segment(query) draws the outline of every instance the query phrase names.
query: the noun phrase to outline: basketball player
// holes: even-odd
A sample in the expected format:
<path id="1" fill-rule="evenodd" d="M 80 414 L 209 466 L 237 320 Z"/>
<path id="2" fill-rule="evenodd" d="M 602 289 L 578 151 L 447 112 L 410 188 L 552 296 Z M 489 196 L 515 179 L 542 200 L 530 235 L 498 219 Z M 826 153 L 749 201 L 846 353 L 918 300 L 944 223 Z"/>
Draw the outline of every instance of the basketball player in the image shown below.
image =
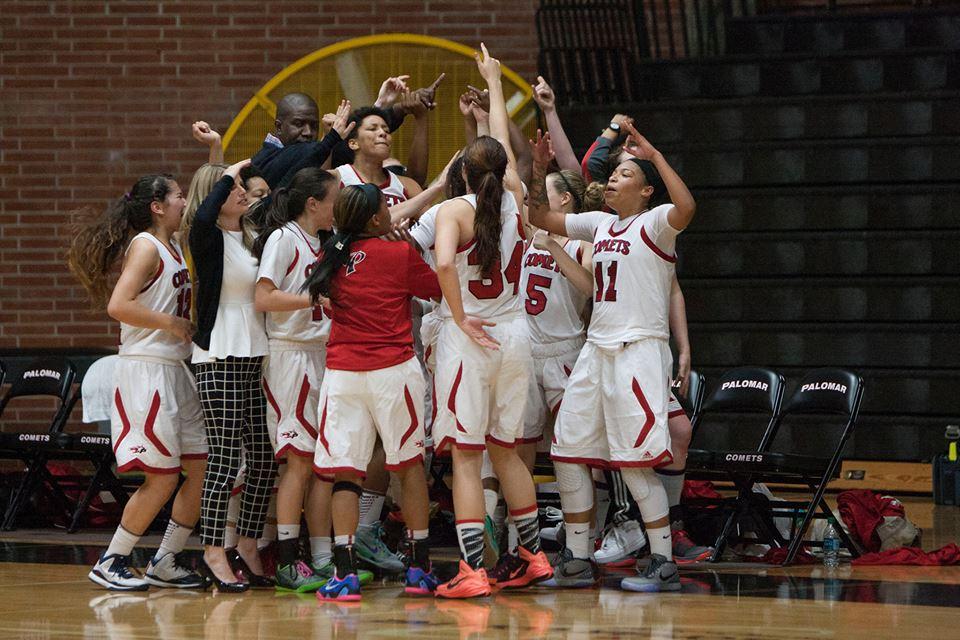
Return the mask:
<path id="1" fill-rule="evenodd" d="M 585 586 L 595 584 L 598 569 L 590 556 L 588 530 L 594 490 L 587 464 L 619 468 L 640 509 L 649 539 L 652 559 L 643 574 L 622 580 L 623 589 L 643 591 L 680 590 L 680 581 L 673 558 L 666 492 L 652 468 L 672 461 L 667 419 L 672 359 L 669 348 L 669 299 L 674 270 L 675 237 L 692 221 L 696 205 L 688 189 L 659 152 L 627 122 L 634 159 L 621 163 L 609 178 L 604 201 L 617 215 L 594 211 L 574 216 L 550 210 L 544 178 L 551 156 L 548 135 L 535 144 L 535 179 L 531 186 L 530 217 L 533 224 L 552 233 L 593 242 L 594 306 L 587 342 L 573 370 L 555 426 L 552 452 L 564 511 L 566 542 L 554 570 L 558 586 Z M 667 196 L 672 204 L 656 205 Z"/>
<path id="2" fill-rule="evenodd" d="M 410 305 L 413 297 L 437 298 L 440 294 L 436 276 L 409 244 L 379 239 L 392 229 L 385 195 L 373 184 L 344 187 L 334 205 L 337 234 L 324 244 L 322 257 L 307 282 L 314 302 L 321 296 L 330 300 L 331 332 L 327 350 L 327 371 L 320 390 L 320 417 L 314 466 L 316 473 L 335 476 L 332 502 L 335 538 L 334 554 L 335 574 L 318 593 L 320 599 L 357 600 L 360 596 L 354 541 L 359 519 L 360 480 L 366 473 L 378 436 L 386 454 L 385 468 L 395 473 L 401 482 L 403 514 L 408 528 L 407 544 L 406 593 L 430 596 L 439 584 L 431 569 L 427 544 L 429 515 L 426 479 L 423 464 L 424 443 L 423 410 L 424 380 L 413 347 Z"/>
<path id="3" fill-rule="evenodd" d="M 317 478 L 311 487 L 313 457 L 316 444 L 317 407 L 325 360 L 325 345 L 329 331 L 329 318 L 300 291 L 320 255 L 321 245 L 318 230 L 329 232 L 333 224 L 332 206 L 339 190 L 336 178 L 318 166 L 300 169 L 286 187 L 278 189 L 266 214 L 266 227 L 254 244 L 253 253 L 260 261 L 255 296 L 256 310 L 267 312 L 266 327 L 270 352 L 263 365 L 263 385 L 269 405 L 267 425 L 275 456 L 287 461 L 277 489 L 277 589 L 304 593 L 318 589 L 326 580 L 297 558 L 301 516 L 308 488 L 313 498 L 313 507 L 306 510 L 312 541 L 317 538 L 318 551 L 331 551 L 329 503 L 330 485 Z"/>
<path id="4" fill-rule="evenodd" d="M 170 176 L 152 175 L 141 177 L 126 195 L 111 203 L 106 212 L 77 233 L 70 249 L 69 265 L 97 304 L 107 299 L 109 274 L 123 251 L 123 266 L 106 308 L 109 315 L 121 323 L 119 357 L 114 376 L 116 388 L 111 422 L 114 451 L 119 472 L 138 469 L 144 472 L 144 481 L 125 506 L 121 522 L 110 543 L 88 575 L 91 581 L 112 590 L 146 590 L 149 585 L 183 588 L 204 586 L 204 580 L 176 560 L 199 517 L 201 486 L 208 452 L 200 405 L 193 380 L 182 361 L 190 354 L 193 329 L 190 319 L 191 280 L 174 236 L 187 203 L 180 188 Z M 160 546 L 141 579 L 129 568 L 131 550 L 175 490 L 172 515 Z M 180 469 L 186 473 L 186 480 L 177 492 Z"/>
<path id="5" fill-rule="evenodd" d="M 437 273 L 443 293 L 442 314 L 444 318 L 437 345 L 437 384 L 439 403 L 452 417 L 435 426 L 439 452 L 452 445 L 454 500 L 461 557 L 458 576 L 437 588 L 438 597 L 465 598 L 490 594 L 490 583 L 482 565 L 484 546 L 484 506 L 480 475 L 483 449 L 487 449 L 519 533 L 521 567 L 497 587 L 518 587 L 549 578 L 552 573 L 540 544 L 537 507 L 532 477 L 515 451 L 515 442 L 521 431 L 529 371 L 530 345 L 518 295 L 523 242 L 523 224 L 518 204 L 522 199 L 521 185 L 512 166 L 507 184 L 513 193 L 504 189 L 510 155 L 501 143 L 488 136 L 481 136 L 468 145 L 463 155 L 464 175 L 471 194 L 444 203 L 437 216 L 436 249 Z M 499 62 L 481 45 L 483 54 L 477 57 L 478 68 L 489 86 L 491 106 L 491 131 L 506 135 L 508 118 L 502 94 Z"/>

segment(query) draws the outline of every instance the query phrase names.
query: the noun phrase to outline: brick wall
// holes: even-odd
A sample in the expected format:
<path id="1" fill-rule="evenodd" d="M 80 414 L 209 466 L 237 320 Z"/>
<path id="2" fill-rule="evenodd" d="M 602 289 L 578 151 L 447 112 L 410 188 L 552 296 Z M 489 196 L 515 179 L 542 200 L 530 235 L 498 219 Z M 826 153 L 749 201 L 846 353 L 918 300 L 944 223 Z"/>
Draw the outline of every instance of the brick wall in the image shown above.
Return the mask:
<path id="1" fill-rule="evenodd" d="M 281 69 L 306 54 L 343 39 L 377 33 L 406 32 L 443 37 L 474 47 L 482 39 L 503 62 L 528 79 L 536 76 L 535 0 L 496 4 L 471 0 L 414 2 L 409 0 L 341 1 L 232 0 L 224 3 L 201 0 L 146 2 L 41 1 L 3 0 L 0 4 L 0 310 L 0 348 L 115 346 L 117 329 L 102 312 L 91 312 L 84 294 L 64 264 L 72 211 L 87 204 L 101 209 L 108 199 L 124 192 L 138 175 L 158 171 L 171 172 L 185 188 L 194 169 L 205 161 L 206 152 L 190 138 L 189 123 L 204 118 L 222 132 L 253 93 Z M 441 97 L 454 99 L 451 87 Z"/>

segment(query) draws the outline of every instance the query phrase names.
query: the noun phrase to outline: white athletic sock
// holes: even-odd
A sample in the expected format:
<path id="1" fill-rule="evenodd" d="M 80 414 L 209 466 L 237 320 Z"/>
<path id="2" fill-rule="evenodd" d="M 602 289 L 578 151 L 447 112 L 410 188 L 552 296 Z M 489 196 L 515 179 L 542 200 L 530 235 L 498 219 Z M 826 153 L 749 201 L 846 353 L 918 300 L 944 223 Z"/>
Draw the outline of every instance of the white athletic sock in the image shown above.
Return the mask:
<path id="1" fill-rule="evenodd" d="M 310 537 L 310 544 L 312 561 L 315 566 L 322 566 L 332 560 L 332 538 L 329 536 L 319 536 L 317 537 Z"/>
<path id="2" fill-rule="evenodd" d="M 385 500 L 385 495 L 377 493 L 364 489 L 359 501 L 359 523 L 361 526 L 366 525 L 373 525 L 379 521 L 383 508 Z"/>
<path id="3" fill-rule="evenodd" d="M 279 541 L 299 538 L 300 530 L 300 524 L 277 524 L 277 538 Z"/>
<path id="4" fill-rule="evenodd" d="M 565 521 L 564 526 L 566 537 L 565 545 L 572 553 L 574 558 L 584 559 L 588 559 L 592 557 L 592 550 L 590 547 L 590 525 L 587 523 L 566 523 Z"/>
<path id="5" fill-rule="evenodd" d="M 171 518 L 169 522 L 156 555 L 157 559 L 169 552 L 176 554 L 183 550 L 187 540 L 194 527 L 187 527 L 179 524 Z"/>
<path id="6" fill-rule="evenodd" d="M 334 544 L 337 546 L 351 545 L 354 544 L 354 536 L 349 534 L 345 535 L 336 535 L 334 538 Z"/>
<path id="7" fill-rule="evenodd" d="M 673 507 L 680 504 L 685 476 L 685 470 L 671 470 L 657 470 L 656 473 L 659 478 L 666 492 L 669 507 Z"/>
<path id="8" fill-rule="evenodd" d="M 499 495 L 498 491 L 484 488 L 483 490 L 485 510 L 486 515 L 490 517 L 495 522 L 496 511 L 499 501 Z"/>
<path id="9" fill-rule="evenodd" d="M 129 556 L 141 537 L 128 531 L 119 525 L 107 549 L 105 555 L 112 555 Z"/>
<path id="10" fill-rule="evenodd" d="M 670 525 L 656 528 L 646 527 L 646 534 L 649 542 L 651 554 L 660 554 L 669 560 L 673 560 L 672 551 L 672 535 Z"/>

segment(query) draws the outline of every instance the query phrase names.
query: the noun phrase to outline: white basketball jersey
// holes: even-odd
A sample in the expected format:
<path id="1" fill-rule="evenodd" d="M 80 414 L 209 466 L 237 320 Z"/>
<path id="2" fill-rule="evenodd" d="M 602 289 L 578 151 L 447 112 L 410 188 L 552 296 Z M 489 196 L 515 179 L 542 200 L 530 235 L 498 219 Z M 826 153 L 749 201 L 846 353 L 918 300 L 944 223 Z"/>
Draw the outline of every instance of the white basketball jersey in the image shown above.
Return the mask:
<path id="1" fill-rule="evenodd" d="M 408 195 L 402 182 L 397 175 L 389 171 L 384 171 L 389 178 L 384 184 L 377 185 L 385 197 L 387 206 L 391 207 L 408 199 Z M 336 170 L 340 175 L 341 187 L 353 185 L 363 185 L 365 182 L 357 172 L 352 165 L 347 164 L 337 167 Z"/>
<path id="2" fill-rule="evenodd" d="M 676 236 L 680 233 L 668 224 L 667 215 L 674 205 L 666 204 L 622 220 L 611 214 L 596 212 L 566 216 L 568 237 L 592 240 L 594 248 L 593 260 L 594 284 L 593 310 L 588 331 L 588 341 L 603 346 L 615 346 L 646 338 L 669 339 L 669 301 L 676 260 L 674 253 Z"/>
<path id="3" fill-rule="evenodd" d="M 271 234 L 265 244 L 259 267 L 257 279 L 268 279 L 280 290 L 297 295 L 319 259 L 321 251 L 320 239 L 308 234 L 296 222 L 292 221 Z M 301 342 L 326 341 L 330 331 L 330 318 L 319 304 L 311 308 L 285 312 L 270 312 L 266 314 L 266 331 L 269 339 Z"/>
<path id="4" fill-rule="evenodd" d="M 524 255 L 522 268 L 521 289 L 531 340 L 537 344 L 546 344 L 583 337 L 585 329 L 583 315 L 589 299 L 579 291 L 562 274 L 559 266 L 549 252 L 537 249 L 531 245 Z M 568 240 L 564 251 L 579 263 L 581 258 L 580 241 Z"/>
<path id="5" fill-rule="evenodd" d="M 436 219 L 437 214 L 444 201 L 432 206 L 419 217 L 416 224 L 410 228 L 410 235 L 416 241 L 423 253 L 423 259 L 432 269 L 436 270 L 435 249 Z"/>
<path id="6" fill-rule="evenodd" d="M 153 243 L 157 249 L 160 259 L 158 270 L 137 296 L 136 301 L 152 311 L 178 316 L 190 320 L 192 287 L 189 273 L 177 243 L 171 238 L 169 248 L 150 233 L 142 232 L 135 236 L 131 242 L 144 238 Z M 192 353 L 192 343 L 184 341 L 168 332 L 157 329 L 138 327 L 121 322 L 119 354 L 127 356 L 146 356 L 182 361 Z"/>
<path id="7" fill-rule="evenodd" d="M 484 278 L 481 272 L 475 239 L 458 249 L 455 261 L 460 283 L 463 307 L 466 314 L 483 318 L 519 312 L 521 307 L 519 294 L 524 241 L 520 214 L 513 195 L 505 191 L 501 200 L 500 260 L 492 266 L 489 278 Z M 458 197 L 476 208 L 476 194 Z M 450 317 L 449 307 L 444 299 L 441 305 L 442 317 Z"/>

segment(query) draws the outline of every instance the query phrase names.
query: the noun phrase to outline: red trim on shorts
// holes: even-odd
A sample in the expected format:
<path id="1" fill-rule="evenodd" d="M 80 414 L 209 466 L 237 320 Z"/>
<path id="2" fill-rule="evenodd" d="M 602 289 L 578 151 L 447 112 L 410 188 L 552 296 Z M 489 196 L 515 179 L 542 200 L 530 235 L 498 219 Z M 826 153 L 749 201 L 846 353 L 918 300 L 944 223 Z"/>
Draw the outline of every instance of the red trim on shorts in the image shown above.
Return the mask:
<path id="1" fill-rule="evenodd" d="M 327 454 L 330 455 L 329 444 L 325 435 L 325 426 L 327 414 L 327 409 L 328 399 L 325 399 L 319 430 L 317 438 L 318 442 L 322 444 Z"/>
<path id="2" fill-rule="evenodd" d="M 299 249 L 295 246 L 295 256 L 285 272 L 285 276 L 290 274 L 293 271 L 297 264 L 299 259 Z"/>
<path id="3" fill-rule="evenodd" d="M 271 405 L 277 416 L 277 420 L 278 424 L 282 421 L 282 414 L 280 410 L 279 406 L 274 397 L 270 389 L 265 377 L 263 377 L 262 382 L 265 394 L 266 397 L 270 405 Z"/>
<path id="4" fill-rule="evenodd" d="M 135 469 L 139 469 L 147 473 L 161 474 L 163 475 L 179 473 L 182 470 L 180 466 L 169 468 L 162 468 L 150 466 L 138 459 L 135 459 L 117 468 L 117 473 L 124 473 Z"/>
<path id="5" fill-rule="evenodd" d="M 154 275 L 147 283 L 139 292 L 141 294 L 147 291 L 160 277 L 163 272 L 164 268 L 163 260 L 161 259 L 157 272 Z"/>
<path id="6" fill-rule="evenodd" d="M 172 455 L 159 439 L 154 430 L 154 426 L 157 415 L 159 411 L 161 402 L 158 389 L 154 395 L 144 426 L 145 437 L 153 444 L 162 455 L 169 457 Z"/>
<path id="7" fill-rule="evenodd" d="M 422 464 L 424 459 L 422 454 L 417 454 L 417 455 L 407 460 L 394 464 L 384 464 L 384 469 L 391 471 L 396 471 L 413 465 L 418 463 Z"/>
<path id="8" fill-rule="evenodd" d="M 654 467 L 671 463 L 673 459 L 670 451 L 665 451 L 655 458 L 649 460 L 639 461 L 610 461 L 609 467 L 615 469 L 641 467 Z"/>
<path id="9" fill-rule="evenodd" d="M 275 459 L 281 459 L 285 457 L 288 452 L 292 453 L 301 457 L 313 458 L 315 454 L 314 452 L 308 452 L 297 448 L 291 444 L 286 444 L 275 453 Z"/>
<path id="10" fill-rule="evenodd" d="M 208 453 L 198 453 L 196 454 L 181 454 L 180 457 L 182 459 L 191 460 L 208 459 Z"/>
<path id="11" fill-rule="evenodd" d="M 114 401 L 117 408 L 122 425 L 122 430 L 120 435 L 114 445 L 113 449 L 115 456 L 121 443 L 129 433 L 131 429 L 131 426 L 123 405 L 120 393 L 117 387 L 115 391 Z"/>
<path id="12" fill-rule="evenodd" d="M 610 463 L 606 460 L 591 458 L 574 457 L 560 456 L 552 454 L 550 456 L 551 460 L 559 462 L 574 464 L 584 464 L 593 468 L 604 469 L 608 468 Z"/>
<path id="13" fill-rule="evenodd" d="M 457 416 L 456 405 L 456 395 L 462 379 L 463 369 L 463 363 L 461 362 L 459 366 L 458 371 L 453 384 L 451 390 L 448 400 L 448 408 L 454 416 L 457 430 L 463 433 L 467 433 L 466 429 L 462 426 Z"/>
<path id="14" fill-rule="evenodd" d="M 542 434 L 539 436 L 528 438 L 519 438 L 515 440 L 515 444 L 528 444 L 535 443 L 539 442 L 543 440 L 543 436 Z"/>
<path id="15" fill-rule="evenodd" d="M 668 413 L 668 419 L 680 416 L 686 416 L 686 414 L 684 410 L 680 409 Z"/>
<path id="16" fill-rule="evenodd" d="M 455 443 L 455 439 L 448 436 L 441 439 L 439 443 L 435 443 L 434 448 L 434 455 L 442 457 L 450 457 L 451 453 L 448 446 L 452 443 Z"/>
<path id="17" fill-rule="evenodd" d="M 296 417 L 302 426 L 306 429 L 308 433 L 313 439 L 317 438 L 317 431 L 306 419 L 304 415 L 304 409 L 309 396 L 310 386 L 307 374 L 304 374 L 297 403 L 296 412 Z"/>
<path id="18" fill-rule="evenodd" d="M 339 467 L 320 467 L 313 465 L 314 474 L 321 477 L 326 476 L 330 476 L 337 473 L 354 472 L 358 473 L 361 478 L 366 478 L 366 471 L 347 466 Z"/>
<path id="19" fill-rule="evenodd" d="M 641 237 L 645 244 L 658 256 L 669 263 L 676 263 L 676 256 L 671 256 L 659 248 L 647 235 L 645 227 L 641 227 Z"/>
<path id="20" fill-rule="evenodd" d="M 632 378 L 632 390 L 643 410 L 646 416 L 646 420 L 634 445 L 634 448 L 639 447 L 645 440 L 656 421 L 656 418 L 649 405 L 636 378 Z"/>
<path id="21" fill-rule="evenodd" d="M 485 435 L 485 441 L 504 448 L 508 448 L 513 449 L 516 445 L 516 440 L 509 442 L 498 439 L 490 435 Z"/>
<path id="22" fill-rule="evenodd" d="M 626 232 L 632 225 L 635 222 L 642 216 L 637 215 L 621 230 L 614 230 L 614 225 L 619 221 L 619 217 L 611 222 L 610 227 L 608 232 L 610 236 L 615 237 L 619 236 Z"/>
<path id="23" fill-rule="evenodd" d="M 537 512 L 538 508 L 536 502 L 528 507 L 515 510 L 511 509 L 509 511 L 509 515 L 515 517 L 525 516 L 526 515 Z"/>
<path id="24" fill-rule="evenodd" d="M 455 519 L 455 525 L 466 524 L 483 524 L 485 520 L 479 519 Z"/>
<path id="25" fill-rule="evenodd" d="M 411 419 L 411 423 L 406 432 L 402 435 L 399 446 L 401 449 L 405 443 L 414 432 L 419 424 L 414 403 L 406 384 L 404 386 L 404 398 L 409 415 Z"/>
<path id="26" fill-rule="evenodd" d="M 473 451 L 482 451 L 486 450 L 486 444 L 481 444 L 461 443 L 454 440 L 454 447 L 460 450 Z"/>

